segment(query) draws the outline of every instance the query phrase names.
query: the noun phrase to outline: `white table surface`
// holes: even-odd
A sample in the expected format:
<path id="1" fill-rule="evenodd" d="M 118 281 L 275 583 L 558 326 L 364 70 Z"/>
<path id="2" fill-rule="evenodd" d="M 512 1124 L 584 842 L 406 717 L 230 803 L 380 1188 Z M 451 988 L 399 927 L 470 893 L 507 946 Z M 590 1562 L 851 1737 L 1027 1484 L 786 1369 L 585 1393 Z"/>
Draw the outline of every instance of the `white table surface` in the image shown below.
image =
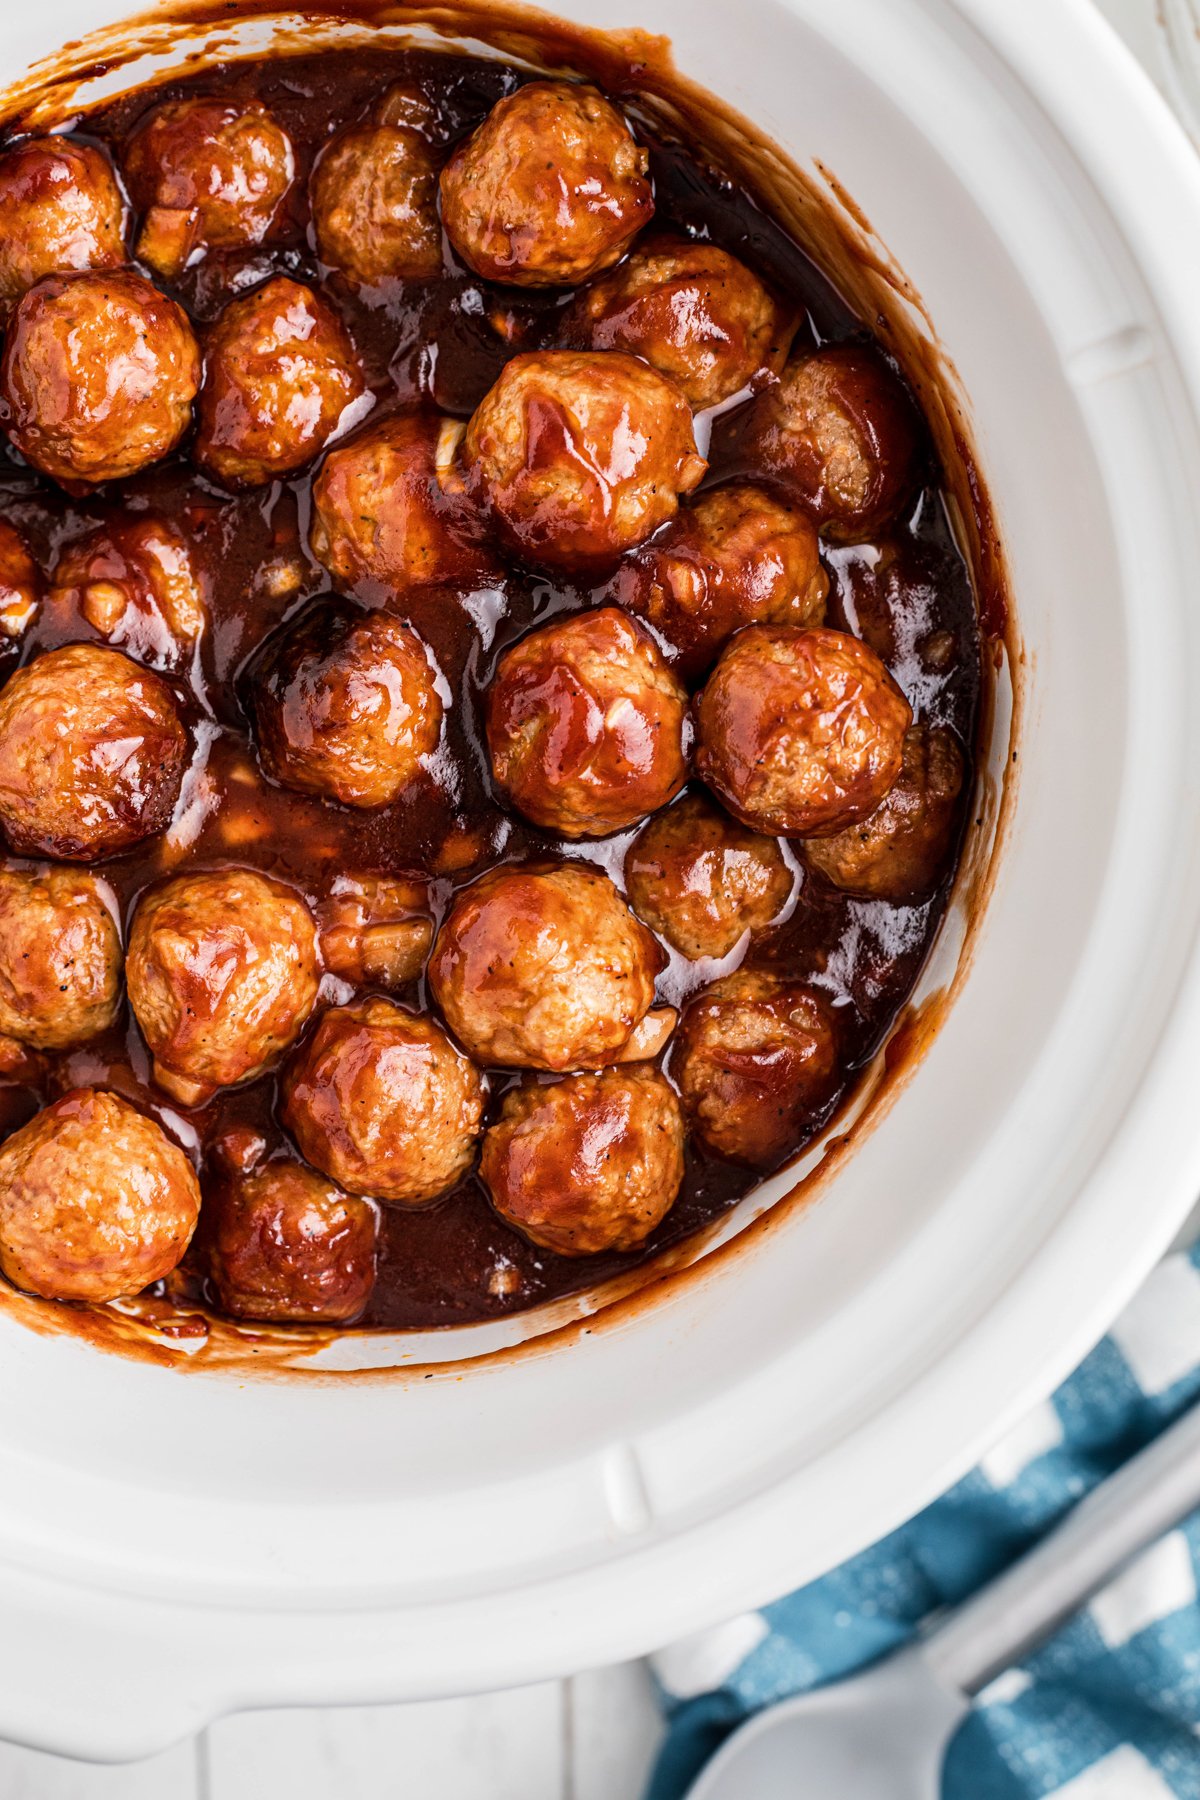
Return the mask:
<path id="1" fill-rule="evenodd" d="M 408 1706 L 259 1713 L 223 1720 L 198 1738 L 146 1763 L 103 1769 L 0 1744 L 0 1800 L 638 1800 L 658 1742 L 661 1728 L 650 1677 L 644 1665 L 634 1664 L 510 1693 Z"/>
<path id="2" fill-rule="evenodd" d="M 631 1664 L 521 1691 L 420 1705 L 247 1714 L 220 1721 L 202 1736 L 146 1763 L 115 1768 L 95 1767 L 0 1744 L 0 1800 L 638 1800 L 662 1733 L 652 1680 L 644 1664 Z M 1154 0 L 1095 0 L 1159 80 L 1165 71 Z"/>

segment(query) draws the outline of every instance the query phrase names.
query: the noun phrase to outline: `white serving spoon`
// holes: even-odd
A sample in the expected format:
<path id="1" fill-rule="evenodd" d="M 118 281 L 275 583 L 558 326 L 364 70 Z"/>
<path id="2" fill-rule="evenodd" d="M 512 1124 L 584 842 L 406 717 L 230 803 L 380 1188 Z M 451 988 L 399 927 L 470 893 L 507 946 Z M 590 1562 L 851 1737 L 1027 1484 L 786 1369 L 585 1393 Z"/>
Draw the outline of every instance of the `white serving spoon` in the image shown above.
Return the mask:
<path id="1" fill-rule="evenodd" d="M 1088 1496 L 1027 1555 L 962 1606 L 937 1617 L 917 1642 L 858 1676 L 769 1709 L 748 1722 L 728 1740 L 690 1791 L 687 1800 L 936 1800 L 946 1742 L 976 1694 L 1040 1643 L 1138 1555 L 1200 1505 L 1200 1404 Z"/>

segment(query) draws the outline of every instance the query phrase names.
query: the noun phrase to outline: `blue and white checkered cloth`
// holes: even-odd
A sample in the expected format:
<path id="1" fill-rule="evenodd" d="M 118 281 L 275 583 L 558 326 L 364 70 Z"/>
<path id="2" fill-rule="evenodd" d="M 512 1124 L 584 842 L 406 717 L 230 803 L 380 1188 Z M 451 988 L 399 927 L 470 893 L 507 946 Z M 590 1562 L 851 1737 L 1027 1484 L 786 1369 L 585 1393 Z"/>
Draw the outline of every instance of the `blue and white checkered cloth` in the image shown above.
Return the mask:
<path id="1" fill-rule="evenodd" d="M 930 1611 L 965 1597 L 1015 1559 L 1081 1498 L 1200 1397 L 1200 1247 L 1162 1264 L 1118 1323 L 1071 1379 L 1001 1442 L 975 1471 L 916 1518 L 852 1561 L 772 1606 L 670 1648 L 654 1660 L 670 1719 L 668 1739 L 650 1785 L 648 1800 L 678 1800 L 731 1730 L 763 1707 L 854 1671 L 902 1644 Z M 943 1774 L 942 1800 L 1200 1800 L 1200 1513 L 1141 1556 L 1048 1643 L 984 1690 L 949 1746 Z"/>

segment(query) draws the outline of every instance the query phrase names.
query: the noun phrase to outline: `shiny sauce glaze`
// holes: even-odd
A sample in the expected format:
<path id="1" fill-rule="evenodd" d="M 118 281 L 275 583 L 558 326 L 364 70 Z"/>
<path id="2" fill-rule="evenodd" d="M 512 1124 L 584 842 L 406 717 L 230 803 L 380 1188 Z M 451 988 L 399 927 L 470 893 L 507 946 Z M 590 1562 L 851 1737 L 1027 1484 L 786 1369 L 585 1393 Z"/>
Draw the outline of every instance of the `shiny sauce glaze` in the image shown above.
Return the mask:
<path id="1" fill-rule="evenodd" d="M 445 685 L 446 727 L 434 762 L 394 805 L 363 813 L 274 787 L 259 771 L 248 725 L 247 683 L 264 640 L 308 598 L 331 591 L 330 579 L 307 548 L 314 471 L 233 497 L 198 474 L 183 452 L 141 475 L 77 501 L 33 474 L 10 449 L 0 462 L 0 510 L 24 531 L 44 569 L 52 569 L 61 546 L 121 509 L 162 513 L 190 536 L 202 571 L 211 622 L 191 668 L 172 676 L 195 750 L 169 832 L 96 869 L 117 893 L 126 927 L 139 892 L 168 871 L 232 863 L 281 877 L 318 906 L 343 874 L 407 874 L 428 885 L 436 926 L 456 891 L 492 864 L 538 857 L 588 858 L 621 882 L 631 831 L 599 841 L 563 841 L 536 830 L 496 799 L 483 742 L 483 697 L 502 651 L 535 624 L 594 603 L 598 590 L 497 558 L 489 578 L 472 586 L 416 590 L 401 608 L 432 648 Z M 346 323 L 377 407 L 422 401 L 465 421 L 514 351 L 549 341 L 569 293 L 494 287 L 467 271 L 445 244 L 440 275 L 356 292 L 314 256 L 307 176 L 320 149 L 396 80 L 420 88 L 430 104 L 439 157 L 528 76 L 504 63 L 430 52 L 369 50 L 240 63 L 136 93 L 86 117 L 75 135 L 104 146 L 120 169 L 131 134 L 157 104 L 192 91 L 262 100 L 292 138 L 297 174 L 266 242 L 248 250 L 210 252 L 167 286 L 203 331 L 232 296 L 281 273 L 318 287 Z M 680 1198 L 637 1252 L 568 1258 L 537 1248 L 500 1219 L 475 1173 L 422 1210 L 383 1207 L 378 1278 L 361 1324 L 397 1328 L 461 1325 L 519 1311 L 621 1275 L 715 1221 L 758 1181 L 761 1174 L 707 1154 L 690 1139 Z M 860 635 L 888 665 L 921 723 L 950 728 L 970 759 L 977 743 L 982 645 L 970 577 L 948 526 L 933 454 L 926 448 L 921 489 L 884 544 L 822 545 L 831 581 L 826 623 Z M 832 1003 L 841 1055 L 840 1087 L 809 1136 L 834 1114 L 903 1011 L 941 921 L 956 858 L 933 896 L 914 905 L 853 899 L 805 867 L 798 848 L 784 846 L 793 889 L 782 915 L 749 946 L 751 962 L 808 980 Z M 705 164 L 702 152 L 638 129 L 650 149 L 658 228 L 713 241 L 739 257 L 798 308 L 800 344 L 864 339 L 867 333 L 816 265 L 744 190 Z M 36 1084 L 11 1083 L 0 1091 L 0 1125 L 7 1134 L 68 1087 L 98 1085 L 124 1092 L 163 1123 L 207 1172 L 207 1148 L 237 1126 L 278 1147 L 277 1078 L 270 1074 L 187 1112 L 152 1084 L 147 1048 L 126 1009 L 119 1026 L 80 1050 L 44 1058 Z M 97 636 L 72 605 L 46 606 L 0 673 L 48 649 Z M 706 486 L 740 472 L 736 410 L 697 417 L 700 449 L 712 444 Z M 673 1006 L 747 956 L 745 942 L 727 960 L 690 962 L 671 950 L 658 998 Z M 195 1247 L 164 1293 L 188 1303 L 213 1302 L 205 1282 L 203 1223 Z M 490 1069 L 489 1120 L 517 1075 Z M 350 984 L 326 974 L 323 1001 L 351 999 Z M 422 980 L 397 997 L 423 1007 L 430 1003 Z M 969 769 L 960 804 L 960 844 L 973 784 Z"/>

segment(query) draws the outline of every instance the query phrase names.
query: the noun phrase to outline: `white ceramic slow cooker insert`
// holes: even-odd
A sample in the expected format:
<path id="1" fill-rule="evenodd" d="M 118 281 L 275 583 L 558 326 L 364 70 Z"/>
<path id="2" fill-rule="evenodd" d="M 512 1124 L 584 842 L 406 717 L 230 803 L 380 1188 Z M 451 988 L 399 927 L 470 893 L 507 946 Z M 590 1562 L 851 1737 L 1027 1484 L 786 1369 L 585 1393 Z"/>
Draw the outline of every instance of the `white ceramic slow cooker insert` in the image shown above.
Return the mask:
<path id="1" fill-rule="evenodd" d="M 789 1589 L 886 1531 L 950 1481 L 1099 1335 L 1169 1240 L 1200 1187 L 1200 707 L 1200 533 L 1200 166 L 1161 102 L 1084 0 L 739 0 L 638 0 L 636 24 L 670 37 L 681 70 L 753 120 L 802 166 L 832 169 L 915 285 L 958 374 L 1007 551 L 1026 655 L 1018 805 L 969 971 L 946 1021 L 901 1096 L 811 1208 L 784 1210 L 776 1226 L 612 1326 L 506 1358 L 379 1380 L 234 1380 L 103 1355 L 70 1335 L 41 1336 L 0 1310 L 0 1735 L 79 1754 L 118 1757 L 147 1753 L 235 1706 L 400 1699 L 511 1684 L 634 1654 Z M 0 81 L 121 15 L 120 0 L 43 0 L 0 21 Z M 566 18 L 613 29 L 631 22 L 614 0 L 562 0 Z M 946 939 L 928 981 L 948 979 L 956 946 Z M 383 1352 L 417 1362 L 427 1345 Z"/>

